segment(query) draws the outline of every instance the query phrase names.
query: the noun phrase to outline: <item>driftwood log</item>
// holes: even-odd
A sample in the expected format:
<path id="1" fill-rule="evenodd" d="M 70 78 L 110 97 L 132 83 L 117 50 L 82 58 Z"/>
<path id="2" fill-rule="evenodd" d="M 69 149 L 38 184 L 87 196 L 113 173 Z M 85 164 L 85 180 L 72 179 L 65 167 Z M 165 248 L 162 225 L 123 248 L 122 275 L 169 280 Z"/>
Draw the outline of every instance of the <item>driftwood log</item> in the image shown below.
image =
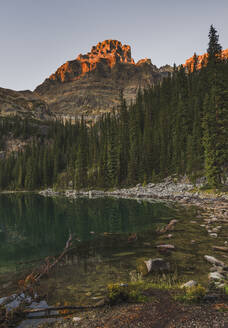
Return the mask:
<path id="1" fill-rule="evenodd" d="M 30 274 L 23 280 L 20 280 L 18 283 L 19 287 L 22 288 L 23 292 L 33 289 L 33 288 L 39 281 L 42 278 L 52 270 L 53 270 L 55 266 L 59 263 L 70 250 L 72 250 L 72 241 L 73 237 L 71 232 L 64 248 L 63 252 L 56 258 L 55 257 L 51 263 L 51 258 L 47 257 L 45 260 L 45 262 L 38 271 L 39 272 L 35 272 L 35 270 Z"/>
<path id="2" fill-rule="evenodd" d="M 87 310 L 99 308 L 104 306 L 104 302 L 103 302 L 100 304 L 88 306 L 61 306 L 45 308 L 33 309 L 27 309 L 23 311 L 23 313 L 28 314 L 38 313 L 43 312 L 48 313 L 48 314 L 53 311 L 74 310 Z"/>
<path id="3" fill-rule="evenodd" d="M 178 221 L 179 220 L 174 219 L 170 221 L 168 225 L 160 229 L 157 229 L 157 233 L 162 234 L 163 234 L 169 231 L 173 230 L 174 226 Z"/>
<path id="4" fill-rule="evenodd" d="M 228 252 L 228 247 L 218 246 L 212 246 L 213 250 L 218 251 Z"/>

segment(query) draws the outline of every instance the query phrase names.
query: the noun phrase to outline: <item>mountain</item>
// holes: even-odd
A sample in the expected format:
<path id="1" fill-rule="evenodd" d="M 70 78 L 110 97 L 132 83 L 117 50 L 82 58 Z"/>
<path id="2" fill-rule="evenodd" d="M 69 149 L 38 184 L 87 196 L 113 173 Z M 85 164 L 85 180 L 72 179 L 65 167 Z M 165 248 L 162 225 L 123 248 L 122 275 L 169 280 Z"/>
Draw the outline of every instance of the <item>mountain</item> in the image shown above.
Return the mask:
<path id="1" fill-rule="evenodd" d="M 120 90 L 123 90 L 124 96 L 128 103 L 136 97 L 137 89 L 144 88 L 158 82 L 173 69 L 169 66 L 165 66 L 159 69 L 151 63 L 151 59 L 145 59 L 139 60 L 136 64 L 131 55 L 131 47 L 128 45 L 122 45 L 121 41 L 113 40 L 105 40 L 92 47 L 91 51 L 85 55 L 80 55 L 74 60 L 68 61 L 57 69 L 58 70 L 36 88 L 34 92 L 48 103 L 51 111 L 61 116 L 68 115 L 73 116 L 82 114 L 93 118 L 102 113 L 110 110 L 119 104 L 119 100 Z"/>
<path id="2" fill-rule="evenodd" d="M 207 63 L 207 60 L 208 54 L 206 53 L 202 55 L 197 55 L 197 63 L 196 67 L 197 69 L 201 69 L 202 65 Z M 195 56 L 190 57 L 192 58 L 187 59 L 184 65 L 188 70 L 193 71 L 194 61 Z M 222 58 L 227 59 L 228 59 L 228 49 L 226 49 L 222 51 Z"/>
<path id="3" fill-rule="evenodd" d="M 68 61 L 61 66 L 48 78 L 32 92 L 30 91 L 16 91 L 0 88 L 0 115 L 8 115 L 17 113 L 23 117 L 27 116 L 40 119 L 54 117 L 66 117 L 66 118 L 84 115 L 89 119 L 94 120 L 101 114 L 108 111 L 119 105 L 120 90 L 122 90 L 125 98 L 128 104 L 135 99 L 138 88 L 145 88 L 159 82 L 173 70 L 171 66 L 167 65 L 159 68 L 152 64 L 151 60 L 146 58 L 135 62 L 131 55 L 131 47 L 116 40 L 105 40 L 92 47 L 91 51 L 84 55 L 80 54 L 75 60 Z M 200 69 L 203 62 L 207 62 L 207 54 L 198 55 L 198 61 L 197 68 Z M 186 60 L 184 66 L 192 71 L 194 62 L 194 56 Z M 222 52 L 224 58 L 228 58 L 228 48 Z"/>
<path id="4" fill-rule="evenodd" d="M 3 116 L 15 115 L 16 114 L 24 118 L 26 117 L 40 119 L 46 119 L 51 117 L 51 113 L 49 110 L 48 104 L 37 95 L 32 92 L 28 90 L 24 91 L 16 91 L 8 89 L 0 88 L 0 115 Z"/>

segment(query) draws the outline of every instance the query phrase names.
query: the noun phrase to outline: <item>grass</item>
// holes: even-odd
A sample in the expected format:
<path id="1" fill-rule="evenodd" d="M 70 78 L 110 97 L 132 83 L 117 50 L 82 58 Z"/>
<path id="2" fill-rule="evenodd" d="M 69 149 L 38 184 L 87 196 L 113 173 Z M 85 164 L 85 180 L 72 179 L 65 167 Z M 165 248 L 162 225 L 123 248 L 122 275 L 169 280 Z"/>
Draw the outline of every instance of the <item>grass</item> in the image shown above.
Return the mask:
<path id="1" fill-rule="evenodd" d="M 225 285 L 224 289 L 225 295 L 228 295 L 228 285 Z"/>
<path id="2" fill-rule="evenodd" d="M 123 283 L 119 283 L 109 284 L 107 287 L 107 300 L 109 304 L 115 304 L 123 302 L 146 302 L 150 299 L 144 295 L 144 292 L 154 289 L 167 290 L 180 290 L 181 282 L 177 280 L 176 274 L 171 275 L 167 275 L 163 274 L 162 276 L 157 275 L 153 277 L 151 281 L 145 280 L 139 280 L 135 282 L 131 282 L 127 284 Z"/>
<path id="3" fill-rule="evenodd" d="M 209 195 L 214 196 L 212 195 L 217 196 L 228 195 L 228 186 L 226 185 L 222 185 L 217 187 L 213 187 L 208 184 L 206 184 L 199 188 L 195 187 L 190 190 L 190 192 L 194 193 L 198 192 L 202 194 Z"/>
<path id="4" fill-rule="evenodd" d="M 183 290 L 178 294 L 175 297 L 176 300 L 181 301 L 187 303 L 197 303 L 201 301 L 203 301 L 202 300 L 206 294 L 206 288 L 205 288 L 199 284 L 199 285 L 191 287 L 192 288 L 183 288 Z"/>

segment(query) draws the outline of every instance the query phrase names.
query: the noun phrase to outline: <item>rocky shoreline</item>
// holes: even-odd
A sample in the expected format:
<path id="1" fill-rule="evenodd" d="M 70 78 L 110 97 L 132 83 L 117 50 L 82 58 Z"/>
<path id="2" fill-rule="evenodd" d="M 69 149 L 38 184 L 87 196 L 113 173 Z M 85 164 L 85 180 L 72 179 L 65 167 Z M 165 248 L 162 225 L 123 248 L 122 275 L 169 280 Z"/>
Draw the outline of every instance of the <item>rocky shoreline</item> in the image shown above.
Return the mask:
<path id="1" fill-rule="evenodd" d="M 170 176 L 160 183 L 150 183 L 144 186 L 140 184 L 131 188 L 118 189 L 111 191 L 92 190 L 88 191 L 67 190 L 60 192 L 49 189 L 39 192 L 40 195 L 47 197 L 53 197 L 62 196 L 70 199 L 74 199 L 86 197 L 90 198 L 109 197 L 129 199 L 144 200 L 151 202 L 158 201 L 178 202 L 186 206 L 195 206 L 200 208 L 199 218 L 201 219 L 201 227 L 205 228 L 208 234 L 208 238 L 212 238 L 216 240 L 219 236 L 220 231 L 224 231 L 227 229 L 228 221 L 228 193 L 205 193 L 199 189 L 204 185 L 202 180 L 198 184 L 194 185 L 188 182 L 183 177 L 182 181 L 176 182 Z M 212 282 L 217 288 L 223 288 L 228 282 L 228 235 L 224 245 L 215 245 L 213 249 L 215 253 L 214 257 L 205 254 L 205 260 L 212 264 L 208 277 L 209 282 Z M 221 253 L 223 261 L 216 259 Z"/>
<path id="2" fill-rule="evenodd" d="M 204 229 L 210 239 L 215 241 L 207 252 L 203 253 L 204 261 L 211 265 L 208 268 L 208 293 L 205 297 L 205 302 L 219 302 L 221 295 L 227 294 L 228 282 L 228 238 L 224 239 L 224 232 L 228 234 L 228 194 L 224 193 L 217 194 L 213 193 L 207 193 L 199 188 L 203 186 L 203 182 L 194 185 L 185 181 L 181 181 L 177 182 L 170 178 L 166 178 L 163 182 L 155 184 L 151 183 L 145 186 L 139 184 L 132 188 L 118 189 L 111 191 L 102 191 L 98 190 L 82 191 L 71 190 L 59 191 L 55 191 L 51 189 L 40 191 L 39 194 L 45 197 L 65 197 L 69 199 L 75 199 L 84 197 L 93 199 L 94 198 L 106 197 L 130 199 L 134 199 L 139 201 L 144 200 L 150 202 L 155 202 L 159 201 L 164 202 L 179 203 L 185 206 L 195 206 L 199 209 L 193 221 L 189 221 L 190 224 L 195 224 Z M 94 316 L 96 311 L 91 311 L 91 322 L 86 315 L 85 319 L 81 313 L 79 317 L 71 317 L 68 322 L 45 323 L 42 327 L 60 327 L 62 323 L 66 327 L 75 327 L 85 322 L 85 327 L 94 323 Z M 168 263 L 162 259 L 158 258 L 145 261 L 149 273 L 153 271 L 153 267 L 156 263 L 156 268 L 169 270 Z M 176 228 L 174 228 L 174 224 L 178 226 L 178 220 L 171 220 L 167 226 L 156 232 L 168 238 L 176 234 Z M 157 245 L 156 247 L 166 251 L 167 250 L 175 252 L 177 246 L 174 239 L 171 239 L 174 245 L 166 244 Z M 186 281 L 181 288 L 190 288 L 198 285 L 197 281 Z M 124 305 L 124 309 L 128 309 L 129 305 Z M 100 321 L 100 310 L 97 315 Z M 108 309 L 107 313 L 110 314 L 112 310 Z M 195 240 L 191 240 L 193 245 Z M 75 318 L 78 318 L 77 323 Z M 145 310 L 143 307 L 143 314 Z"/>
<path id="3" fill-rule="evenodd" d="M 228 202 L 228 193 L 224 193 L 214 194 L 216 193 L 207 194 L 199 190 L 200 187 L 203 187 L 203 182 L 200 182 L 195 185 L 185 181 L 188 180 L 184 178 L 178 182 L 174 181 L 171 177 L 167 177 L 163 182 L 157 183 L 150 183 L 144 186 L 142 184 L 138 184 L 134 187 L 128 188 L 116 189 L 112 191 L 94 190 L 85 191 L 83 190 L 73 190 L 75 189 L 60 191 L 56 191 L 50 188 L 45 190 L 40 191 L 39 194 L 43 196 L 48 197 L 65 196 L 63 197 L 74 199 L 82 197 L 96 198 L 101 197 L 111 197 L 129 199 L 166 200 L 170 201 L 174 201 L 184 203 L 190 203 L 197 206 L 201 206 L 202 203 L 223 202 Z"/>
<path id="4" fill-rule="evenodd" d="M 103 197 L 109 197 L 129 199 L 144 200 L 151 202 L 157 201 L 176 202 L 186 206 L 195 206 L 199 208 L 198 214 L 195 220 L 189 223 L 194 223 L 205 229 L 208 234 L 208 238 L 215 240 L 215 244 L 212 249 L 212 253 L 208 248 L 209 255 L 205 254 L 204 259 L 210 266 L 208 273 L 208 283 L 209 293 L 205 298 L 205 302 L 219 302 L 219 294 L 227 293 L 228 279 L 228 193 L 209 193 L 205 192 L 200 188 L 204 186 L 204 181 L 194 185 L 186 181 L 175 182 L 172 178 L 166 178 L 163 182 L 155 184 L 150 183 L 144 187 L 140 184 L 132 188 L 124 189 L 117 189 L 113 191 L 101 191 L 97 190 L 83 191 L 67 190 L 63 192 L 56 192 L 50 189 L 40 192 L 41 195 L 50 197 L 63 196 L 73 200 L 82 197 L 96 198 Z M 187 322 L 182 321 L 179 324 L 175 321 L 175 327 L 217 327 L 217 323 L 221 327 L 225 327 L 224 319 L 217 316 L 218 311 L 212 315 L 214 319 L 206 320 L 206 317 L 209 318 L 213 310 L 209 305 L 205 305 L 204 311 L 208 312 L 205 318 L 202 316 L 202 308 L 195 309 L 192 305 L 188 308 L 194 313 L 193 317 L 189 317 Z M 197 285 L 197 281 L 189 281 L 181 286 L 187 288 Z M 66 327 L 76 327 L 77 324 L 70 320 L 64 323 Z M 220 240 L 220 234 L 227 232 L 227 240 Z M 84 320 L 81 320 L 79 325 L 83 327 Z M 196 316 L 200 319 L 197 321 L 193 320 Z M 88 327 L 88 321 L 85 321 L 85 327 Z M 145 317 L 145 309 L 143 309 L 143 317 Z M 58 323 L 52 327 L 58 327 Z M 94 323 L 94 313 L 92 323 Z M 100 313 L 98 317 L 102 317 Z M 136 327 L 133 323 L 132 327 Z M 92 326 L 90 321 L 89 325 Z M 99 318 L 99 324 L 101 323 Z"/>

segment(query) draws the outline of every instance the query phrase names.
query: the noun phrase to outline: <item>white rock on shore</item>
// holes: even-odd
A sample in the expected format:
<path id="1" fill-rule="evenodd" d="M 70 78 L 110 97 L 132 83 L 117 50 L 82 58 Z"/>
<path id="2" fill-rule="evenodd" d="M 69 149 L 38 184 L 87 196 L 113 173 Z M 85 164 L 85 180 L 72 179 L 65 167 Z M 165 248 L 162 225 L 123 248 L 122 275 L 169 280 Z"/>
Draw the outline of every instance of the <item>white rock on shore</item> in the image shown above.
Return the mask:
<path id="1" fill-rule="evenodd" d="M 191 288 L 198 285 L 198 283 L 196 281 L 192 280 L 189 281 L 181 285 L 180 288 Z"/>
<path id="2" fill-rule="evenodd" d="M 211 280 L 221 281 L 225 279 L 224 278 L 222 274 L 216 271 L 214 272 L 210 272 L 208 276 L 208 279 Z"/>
<path id="3" fill-rule="evenodd" d="M 215 257 L 207 255 L 206 255 L 203 257 L 207 260 L 206 261 L 216 266 L 220 266 L 224 267 L 225 266 L 224 262 L 221 261 L 216 259 Z"/>

